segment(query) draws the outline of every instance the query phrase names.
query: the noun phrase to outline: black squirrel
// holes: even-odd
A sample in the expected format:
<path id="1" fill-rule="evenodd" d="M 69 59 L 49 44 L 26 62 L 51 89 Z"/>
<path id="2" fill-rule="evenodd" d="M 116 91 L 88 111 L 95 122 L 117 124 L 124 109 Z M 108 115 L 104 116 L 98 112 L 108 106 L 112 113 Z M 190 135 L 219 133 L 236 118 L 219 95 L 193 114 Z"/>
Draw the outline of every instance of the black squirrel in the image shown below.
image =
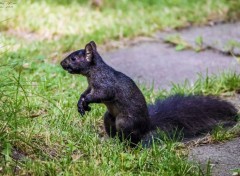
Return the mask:
<path id="1" fill-rule="evenodd" d="M 227 125 L 232 125 L 236 123 L 237 110 L 231 103 L 212 96 L 193 95 L 187 96 L 174 95 L 164 100 L 157 100 L 154 105 L 147 106 L 144 96 L 133 80 L 124 74 L 115 70 L 105 63 L 97 51 L 96 43 L 92 41 L 85 46 L 85 49 L 75 51 L 68 56 L 61 62 L 61 66 L 71 74 L 80 74 L 87 77 L 88 87 L 81 95 L 77 105 L 79 113 L 83 116 L 85 112 L 91 109 L 88 105 L 91 103 L 102 103 L 106 105 L 107 111 L 104 116 L 104 124 L 107 134 L 111 137 L 118 136 L 120 140 L 127 139 L 134 145 L 141 141 L 145 137 L 158 128 L 168 133 L 170 133 L 177 129 L 181 130 L 184 136 L 184 137 L 193 136 L 203 132 L 207 132 L 218 124 Z"/>

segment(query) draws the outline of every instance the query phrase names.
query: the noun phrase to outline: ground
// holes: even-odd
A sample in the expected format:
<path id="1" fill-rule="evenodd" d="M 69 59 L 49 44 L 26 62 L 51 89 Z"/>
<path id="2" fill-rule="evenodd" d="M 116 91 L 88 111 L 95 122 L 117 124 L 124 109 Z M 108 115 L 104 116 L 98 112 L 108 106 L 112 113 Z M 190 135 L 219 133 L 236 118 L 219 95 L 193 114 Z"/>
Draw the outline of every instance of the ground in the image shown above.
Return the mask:
<path id="1" fill-rule="evenodd" d="M 212 169 L 211 173 L 213 174 L 211 175 L 222 176 L 231 176 L 234 171 L 234 169 L 238 169 L 240 165 L 240 159 L 239 155 L 240 151 L 240 138 L 235 138 L 230 141 L 217 144 L 210 144 L 192 148 L 189 154 L 189 159 L 195 161 L 197 161 L 202 164 L 202 167 L 206 169 L 207 167 L 207 163 L 209 162 Z"/>

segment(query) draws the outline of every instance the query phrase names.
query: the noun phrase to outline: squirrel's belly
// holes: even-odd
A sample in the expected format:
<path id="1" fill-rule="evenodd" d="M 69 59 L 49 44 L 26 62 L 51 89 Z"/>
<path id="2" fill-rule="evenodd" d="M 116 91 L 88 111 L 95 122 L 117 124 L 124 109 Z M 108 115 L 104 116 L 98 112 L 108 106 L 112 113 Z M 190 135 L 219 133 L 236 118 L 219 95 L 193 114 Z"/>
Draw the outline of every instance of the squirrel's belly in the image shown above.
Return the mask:
<path id="1" fill-rule="evenodd" d="M 115 102 L 104 102 L 104 104 L 105 104 L 107 108 L 109 113 L 113 116 L 115 117 L 120 113 L 120 109 Z"/>

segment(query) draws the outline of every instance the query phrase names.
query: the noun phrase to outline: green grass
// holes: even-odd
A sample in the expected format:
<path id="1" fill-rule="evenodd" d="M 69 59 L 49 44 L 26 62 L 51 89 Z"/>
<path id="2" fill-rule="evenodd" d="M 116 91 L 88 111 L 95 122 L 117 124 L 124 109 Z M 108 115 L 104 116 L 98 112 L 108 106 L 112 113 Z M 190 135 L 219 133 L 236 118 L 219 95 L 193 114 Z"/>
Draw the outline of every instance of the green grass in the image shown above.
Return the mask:
<path id="1" fill-rule="evenodd" d="M 129 38 L 141 35 L 152 35 L 153 31 L 174 28 L 180 28 L 195 24 L 198 25 L 205 24 L 211 21 L 222 21 L 230 19 L 238 19 L 239 12 L 237 8 L 240 4 L 239 2 L 224 0 L 201 0 L 197 1 L 189 0 L 145 0 L 141 1 L 135 0 L 121 0 L 117 1 L 105 0 L 104 6 L 99 10 L 92 8 L 87 1 L 68 0 L 62 1 L 52 1 L 48 0 L 34 1 L 26 0 L 22 1 L 18 0 L 12 8 L 4 8 L 0 10 L 0 24 L 0 30 L 13 34 L 21 38 L 28 38 L 28 35 L 31 35 L 31 40 L 54 40 L 61 43 L 64 41 L 68 45 L 65 49 L 60 51 L 61 52 L 72 50 L 83 46 L 88 41 L 93 40 L 100 44 L 109 42 L 109 40 L 118 40 L 124 38 Z"/>
<path id="2" fill-rule="evenodd" d="M 190 1 L 182 0 L 166 1 L 162 0 L 140 1 L 129 1 L 125 0 L 117 1 L 106 0 L 106 6 L 99 10 L 91 8 L 86 1 L 49 1 L 17 1 L 13 8 L 5 9 L 0 9 L 0 28 L 1 32 L 0 41 L 0 175 L 7 175 L 112 175 L 204 175 L 199 166 L 186 160 L 186 156 L 177 143 L 171 140 L 164 140 L 161 146 L 155 145 L 148 149 L 139 146 L 134 149 L 126 147 L 116 139 L 109 139 L 104 132 L 102 115 L 106 112 L 104 105 L 91 105 L 93 110 L 82 117 L 77 112 L 76 103 L 81 93 L 88 86 L 84 77 L 67 74 L 58 64 L 64 53 L 74 49 L 79 49 L 88 41 L 93 40 L 102 44 L 108 41 L 121 39 L 125 36 L 129 38 L 140 35 L 151 35 L 153 31 L 161 29 L 185 27 L 188 23 L 203 24 L 213 18 L 227 19 L 236 17 L 238 9 L 234 3 L 222 0 L 216 1 L 212 0 Z M 226 73 L 219 76 L 213 76 L 204 78 L 200 75 L 193 87 L 187 82 L 183 85 L 174 85 L 170 91 L 162 90 L 157 91 L 140 86 L 148 103 L 152 103 L 158 98 L 164 98 L 174 93 L 187 94 L 208 94 L 219 95 L 233 92 L 240 89 L 240 75 L 233 73 Z M 220 130 L 213 133 L 218 141 L 229 137 Z"/>
<path id="3" fill-rule="evenodd" d="M 0 153 L 0 165 L 4 166 L 1 172 L 6 175 L 16 174 L 51 175 L 61 174 L 66 175 L 116 175 L 114 174 L 126 175 L 201 175 L 202 171 L 198 166 L 186 161 L 185 156 L 181 150 L 178 150 L 177 144 L 173 141 L 166 140 L 160 147 L 157 145 L 149 149 L 145 149 L 140 146 L 134 149 L 127 148 L 116 139 L 108 139 L 104 133 L 102 116 L 105 110 L 104 105 L 92 105 L 92 111 L 88 113 L 84 118 L 77 113 L 76 104 L 80 94 L 87 86 L 87 82 L 83 77 L 70 75 L 63 70 L 58 65 L 52 64 L 41 58 L 38 59 L 30 57 L 32 51 L 30 47 L 28 52 L 26 49 L 20 49 L 16 52 L 6 51 L 1 54 L 0 81 L 0 102 L 1 106 L 0 113 Z M 194 86 L 189 86 L 186 82 L 185 86 L 174 85 L 171 91 L 168 92 L 163 90 L 155 91 L 143 87 L 141 88 L 148 102 L 153 102 L 157 98 L 163 98 L 171 94 L 177 93 L 186 94 L 212 94 L 219 95 L 225 92 L 231 92 L 240 88 L 240 75 L 232 73 L 227 73 L 220 76 L 210 77 L 204 78 L 200 76 Z M 23 156 L 22 160 L 16 160 L 18 155 Z"/>

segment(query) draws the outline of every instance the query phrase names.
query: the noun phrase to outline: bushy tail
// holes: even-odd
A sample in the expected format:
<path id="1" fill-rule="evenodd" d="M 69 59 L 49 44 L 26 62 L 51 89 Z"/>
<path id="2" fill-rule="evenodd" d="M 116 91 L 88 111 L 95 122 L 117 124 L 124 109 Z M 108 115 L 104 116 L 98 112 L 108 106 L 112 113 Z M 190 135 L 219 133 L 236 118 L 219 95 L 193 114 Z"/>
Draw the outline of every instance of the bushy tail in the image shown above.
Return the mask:
<path id="1" fill-rule="evenodd" d="M 232 104 L 228 102 L 212 96 L 184 96 L 176 95 L 168 98 L 164 100 L 159 100 L 153 105 L 149 105 L 149 113 L 151 118 L 152 128 L 153 129 L 159 128 L 164 131 L 170 133 L 177 129 L 183 132 L 184 137 L 189 137 L 212 130 L 215 126 L 219 124 L 225 126 L 231 126 L 236 124 L 237 110 Z"/>

